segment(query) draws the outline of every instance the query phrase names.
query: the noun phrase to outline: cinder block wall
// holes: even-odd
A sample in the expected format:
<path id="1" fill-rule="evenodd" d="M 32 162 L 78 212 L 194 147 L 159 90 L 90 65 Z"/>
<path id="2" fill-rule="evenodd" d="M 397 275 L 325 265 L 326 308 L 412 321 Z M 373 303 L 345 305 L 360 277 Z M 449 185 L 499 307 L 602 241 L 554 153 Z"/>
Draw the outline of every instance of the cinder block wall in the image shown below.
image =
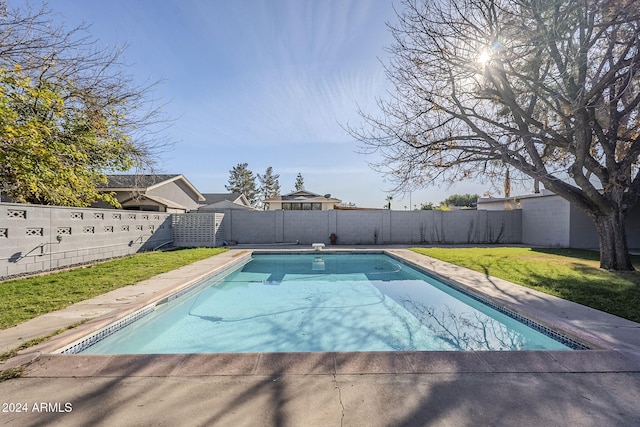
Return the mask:
<path id="1" fill-rule="evenodd" d="M 627 218 L 627 222 L 626 226 L 628 239 L 628 244 L 629 248 L 633 248 L 637 249 L 640 248 L 640 203 L 636 203 L 636 204 L 631 210 Z M 594 227 L 594 233 L 595 231 L 595 225 Z"/>
<path id="2" fill-rule="evenodd" d="M 591 249 L 599 249 L 599 241 L 594 222 L 589 216 L 575 206 L 571 205 L 570 208 L 571 217 L 570 238 L 570 247 L 574 248 Z M 640 246 L 640 203 L 637 203 L 628 214 L 626 224 L 627 242 L 629 249 L 637 250 Z"/>
<path id="3" fill-rule="evenodd" d="M 522 243 L 521 211 L 396 211 L 382 210 L 264 211 L 229 210 L 215 213 L 168 214 L 164 213 L 106 209 L 72 208 L 0 203 L 0 277 L 5 277 L 48 270 L 131 254 L 139 251 L 153 249 L 170 242 L 177 246 L 220 246 L 224 240 L 250 244 L 295 243 L 305 244 L 320 243 L 330 244 L 330 235 L 335 232 L 338 244 L 354 245 L 397 244 L 415 244 Z"/>
<path id="4" fill-rule="evenodd" d="M 234 240 L 240 242 L 248 242 L 260 244 L 277 242 L 276 233 L 276 223 L 277 211 L 259 211 L 237 210 L 228 210 L 230 214 L 225 212 L 224 219 L 226 240 Z"/>
<path id="5" fill-rule="evenodd" d="M 337 237 L 337 243 L 350 245 L 443 243 L 452 244 L 483 243 L 521 243 L 522 238 L 521 225 L 521 214 L 520 210 L 504 211 L 454 211 L 450 212 L 434 211 L 343 210 L 313 211 L 256 211 L 224 210 L 224 240 L 248 244 L 293 243 L 298 242 L 302 244 L 321 243 L 330 244 L 330 234 L 335 233 Z M 206 215 L 202 213 L 184 215 Z"/>
<path id="6" fill-rule="evenodd" d="M 521 199 L 522 216 L 522 244 L 549 247 L 570 247 L 570 223 L 571 219 L 570 210 L 570 204 L 565 200 L 560 197 L 554 196 L 542 196 L 533 198 L 525 198 Z"/>
<path id="7" fill-rule="evenodd" d="M 172 240 L 170 214 L 162 213 L 104 209 L 78 208 L 0 203 L 0 278 L 28 273 L 32 273 L 131 254 L 143 250 L 149 250 Z"/>
<path id="8" fill-rule="evenodd" d="M 589 249 L 599 249 L 599 241 L 593 220 L 582 211 L 572 205 L 570 207 L 570 247 L 574 248 Z M 630 221 L 627 227 L 629 247 L 640 247 L 638 246 L 633 246 L 631 242 L 639 233 L 630 231 L 630 229 L 634 224 Z"/>
<path id="9" fill-rule="evenodd" d="M 502 211 L 489 211 L 462 210 L 458 211 L 391 211 L 391 231 L 388 242 L 395 243 L 455 244 L 508 243 L 520 243 L 522 238 L 521 231 L 521 214 L 520 210 Z"/>
<path id="10" fill-rule="evenodd" d="M 363 244 L 370 245 L 375 243 L 377 234 L 377 244 L 384 243 L 383 236 L 385 233 L 383 217 L 388 215 L 390 211 L 346 210 L 344 211 L 334 211 L 336 215 L 336 228 L 335 232 L 338 244 Z M 329 234 L 321 242 L 329 243 Z"/>
<path id="11" fill-rule="evenodd" d="M 281 217 L 277 220 L 282 223 L 282 238 L 279 242 L 297 242 L 308 244 L 316 242 L 328 243 L 330 234 L 335 232 L 335 228 L 330 227 L 331 210 L 325 211 L 274 211 Z M 332 211 L 334 217 L 336 211 Z"/>

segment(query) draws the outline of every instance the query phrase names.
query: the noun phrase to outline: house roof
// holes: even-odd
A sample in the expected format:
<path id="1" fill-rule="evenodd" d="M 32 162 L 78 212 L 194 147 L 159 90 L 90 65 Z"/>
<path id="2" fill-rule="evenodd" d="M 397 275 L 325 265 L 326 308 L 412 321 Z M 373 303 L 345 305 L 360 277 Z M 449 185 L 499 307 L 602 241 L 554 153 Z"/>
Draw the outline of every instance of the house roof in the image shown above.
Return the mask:
<path id="1" fill-rule="evenodd" d="M 168 199 L 161 197 L 153 195 L 147 195 L 146 194 L 138 197 L 147 199 L 152 201 L 167 208 L 179 209 L 184 210 L 188 210 L 188 208 L 180 204 Z M 135 199 L 130 197 L 129 199 L 123 201 L 122 204 L 125 205 L 130 201 Z"/>
<path id="2" fill-rule="evenodd" d="M 351 210 L 355 211 L 366 210 L 387 210 L 387 208 L 370 208 L 366 207 L 348 206 L 343 206 L 337 205 L 333 208 L 336 210 Z"/>
<path id="3" fill-rule="evenodd" d="M 103 191 L 132 191 L 145 192 L 174 181 L 180 181 L 196 195 L 199 201 L 205 201 L 204 196 L 181 174 L 146 174 L 142 175 L 134 174 L 119 174 L 115 175 L 107 175 L 107 183 L 99 185 L 98 188 Z"/>
<path id="4" fill-rule="evenodd" d="M 205 201 L 200 204 L 199 210 L 203 211 L 208 210 L 241 208 L 254 210 L 247 198 L 243 193 L 204 193 Z"/>
<path id="5" fill-rule="evenodd" d="M 516 200 L 517 202 L 521 199 L 525 199 L 545 197 L 550 197 L 555 196 L 560 197 L 555 193 L 547 189 L 543 189 L 541 193 L 521 195 L 517 196 L 513 196 L 505 198 L 503 197 L 484 197 L 478 198 L 478 204 L 493 203 L 497 202 L 512 201 Z"/>
<path id="6" fill-rule="evenodd" d="M 336 198 L 332 198 L 330 194 L 327 194 L 323 196 L 321 195 L 304 190 L 299 190 L 301 191 L 296 191 L 283 195 L 276 196 L 272 198 L 264 200 L 265 203 L 278 201 L 279 202 L 287 201 L 294 202 L 323 202 L 325 203 L 329 202 L 338 203 L 342 201 Z"/>
<path id="7" fill-rule="evenodd" d="M 201 205 L 197 210 L 201 212 L 216 211 L 231 209 L 250 210 L 257 210 L 249 205 L 245 205 L 240 203 L 236 203 L 228 200 L 225 200 L 211 204 Z"/>
<path id="8" fill-rule="evenodd" d="M 239 203 L 243 203 L 241 197 L 244 195 L 241 193 L 203 193 L 205 200 L 202 204 L 212 204 L 224 201 L 227 201 Z"/>
<path id="9" fill-rule="evenodd" d="M 172 180 L 181 176 L 180 174 L 148 175 L 124 174 L 120 174 L 116 175 L 107 175 L 107 184 L 101 184 L 100 187 L 105 188 L 134 188 L 138 189 L 143 188 L 147 188 L 166 181 Z"/>

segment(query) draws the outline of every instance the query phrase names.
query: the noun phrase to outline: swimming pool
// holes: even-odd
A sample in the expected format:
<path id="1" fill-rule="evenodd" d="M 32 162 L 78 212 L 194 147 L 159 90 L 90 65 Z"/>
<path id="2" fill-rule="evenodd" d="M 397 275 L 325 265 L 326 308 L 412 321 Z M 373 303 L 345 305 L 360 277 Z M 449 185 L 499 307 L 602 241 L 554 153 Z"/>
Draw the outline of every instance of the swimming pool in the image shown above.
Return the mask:
<path id="1" fill-rule="evenodd" d="M 365 254 L 308 253 L 304 254 L 254 254 L 250 261 L 230 272 L 209 278 L 187 293 L 169 301 L 164 301 L 138 314 L 139 319 L 125 327 L 102 331 L 84 342 L 92 345 L 74 346 L 62 352 L 98 354 L 139 354 L 184 353 L 359 351 L 365 351 L 568 350 L 578 344 L 525 319 L 529 326 L 517 320 L 518 316 L 499 307 L 491 308 L 473 296 L 452 288 L 400 260 L 384 254 Z"/>
<path id="2" fill-rule="evenodd" d="M 227 275 L 214 277 L 200 286 L 198 290 L 168 303 L 155 306 L 149 315 L 87 349 L 85 353 L 115 354 L 122 353 L 188 353 L 221 352 L 453 350 L 508 350 L 565 349 L 569 347 L 516 321 L 508 315 L 492 309 L 387 255 L 337 254 L 305 254 L 301 255 L 254 255 L 250 262 Z"/>

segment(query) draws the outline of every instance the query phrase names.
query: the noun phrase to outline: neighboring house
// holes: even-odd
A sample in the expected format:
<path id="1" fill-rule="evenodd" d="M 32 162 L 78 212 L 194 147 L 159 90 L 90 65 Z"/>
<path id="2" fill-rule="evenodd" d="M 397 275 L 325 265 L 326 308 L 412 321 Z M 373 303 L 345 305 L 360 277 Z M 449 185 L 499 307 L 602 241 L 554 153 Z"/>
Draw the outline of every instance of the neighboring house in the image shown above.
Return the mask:
<path id="1" fill-rule="evenodd" d="M 101 192 L 113 192 L 124 210 L 132 210 L 151 211 L 173 213 L 183 213 L 198 209 L 200 203 L 205 202 L 205 198 L 181 173 L 171 175 L 108 175 L 108 183 L 98 187 Z M 110 207 L 102 202 L 95 207 Z"/>
<path id="2" fill-rule="evenodd" d="M 478 198 L 477 210 L 505 210 L 520 209 L 522 213 L 522 244 L 551 247 L 564 247 L 590 249 L 596 249 L 600 247 L 594 223 L 585 213 L 560 196 L 545 189 L 542 193 L 506 198 Z M 627 218 L 627 239 L 629 248 L 640 248 L 640 203 L 634 206 Z"/>
<path id="3" fill-rule="evenodd" d="M 323 196 L 303 190 L 300 190 L 287 194 L 264 200 L 261 202 L 268 206 L 268 210 L 330 210 L 340 203 L 341 203 L 341 199 L 332 198 L 330 194 L 327 194 Z"/>
<path id="4" fill-rule="evenodd" d="M 240 193 L 206 193 L 202 195 L 205 197 L 205 201 L 201 203 L 198 212 L 207 212 L 224 210 L 229 209 L 237 209 L 254 210 L 250 203 L 244 194 Z"/>

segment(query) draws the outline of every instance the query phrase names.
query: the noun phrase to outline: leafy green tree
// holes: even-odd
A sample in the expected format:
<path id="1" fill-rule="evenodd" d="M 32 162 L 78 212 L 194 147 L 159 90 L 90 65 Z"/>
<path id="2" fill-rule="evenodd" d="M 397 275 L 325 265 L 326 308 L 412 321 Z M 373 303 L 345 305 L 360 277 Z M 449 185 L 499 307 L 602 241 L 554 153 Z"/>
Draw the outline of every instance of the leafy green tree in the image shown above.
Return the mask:
<path id="1" fill-rule="evenodd" d="M 633 270 L 627 245 L 626 218 L 640 197 L 640 9 L 638 2 L 610 0 L 403 0 L 398 15 L 398 24 L 390 27 L 396 42 L 388 49 L 393 54 L 386 73 L 395 88 L 391 98 L 380 101 L 381 117 L 362 113 L 365 124 L 352 132 L 369 151 L 381 154 L 382 159 L 377 166 L 396 186 L 396 190 L 467 179 L 482 179 L 500 183 L 508 169 L 512 179 L 532 178 L 565 199 L 592 219 L 599 238 L 601 269 Z"/>
<path id="2" fill-rule="evenodd" d="M 305 189 L 304 179 L 301 173 L 298 173 L 296 177 L 295 185 L 294 187 L 294 191 L 300 191 Z"/>
<path id="3" fill-rule="evenodd" d="M 256 188 L 256 183 L 254 173 L 248 169 L 248 163 L 239 163 L 230 170 L 228 184 L 224 187 L 229 191 L 236 193 L 243 193 L 253 207 L 257 206 L 257 198 L 258 192 Z"/>
<path id="4" fill-rule="evenodd" d="M 448 198 L 441 202 L 441 205 L 453 206 L 462 207 L 475 207 L 477 204 L 477 200 L 480 196 L 476 194 L 455 194 L 448 197 Z"/>
<path id="5" fill-rule="evenodd" d="M 257 174 L 259 185 L 259 193 L 262 200 L 269 199 L 279 195 L 281 190 L 279 182 L 279 174 L 273 174 L 273 169 L 270 165 L 265 171 L 264 175 Z M 266 210 L 266 205 L 262 207 Z"/>
<path id="6" fill-rule="evenodd" d="M 105 169 L 116 170 L 126 170 L 135 165 L 133 158 L 137 155 L 135 146 L 127 135 L 121 133 L 115 122 L 110 122 L 98 113 L 92 113 L 85 109 L 72 109 L 67 105 L 70 88 L 53 85 L 41 80 L 35 84 L 17 68 L 12 72 L 0 68 L 0 161 L 0 178 L 4 184 L 4 193 L 17 202 L 78 206 L 86 206 L 96 200 L 103 200 L 116 205 L 117 201 L 109 194 L 97 192 L 96 183 L 106 182 Z"/>
<path id="7" fill-rule="evenodd" d="M 19 202 L 79 206 L 86 206 L 99 199 L 118 205 L 112 195 L 97 192 L 96 185 L 106 182 L 106 173 L 129 170 L 134 167 L 152 167 L 155 155 L 164 143 L 152 136 L 160 129 L 151 129 L 161 121 L 157 111 L 147 103 L 150 87 L 134 86 L 131 78 L 123 74 L 120 62 L 121 50 L 100 50 L 86 33 L 88 28 L 83 26 L 70 31 L 53 23 L 53 13 L 43 8 L 35 11 L 27 5 L 20 10 L 0 1 L 0 131 L 0 192 Z"/>

